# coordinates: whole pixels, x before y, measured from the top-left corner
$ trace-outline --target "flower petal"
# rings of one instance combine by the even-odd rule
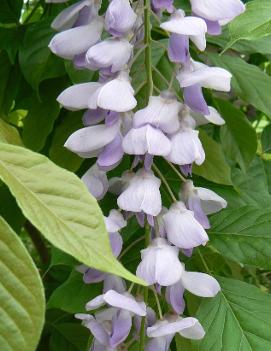
[[[168,53],[169,58],[171,62],[178,63],[187,64],[185,63],[189,62],[190,57],[189,52],[189,37],[184,35],[173,33],[170,36],[169,40]]]
[[[67,109],[72,111],[89,108],[88,107],[88,101],[91,96],[94,95],[97,90],[101,87],[101,83],[91,82],[92,83],[87,83],[77,84],[70,87],[66,89],[58,96],[57,101],[63,106]]]
[[[188,87],[183,88],[183,93],[185,104],[190,107],[193,111],[201,114],[208,115],[210,112],[207,104],[204,98],[201,86],[199,84],[195,84]]]
[[[181,281],[184,288],[192,293],[192,294],[203,297],[212,297],[216,296],[219,291],[221,290],[219,285],[216,279],[209,275],[204,273],[190,272],[184,272],[181,278]]]
[[[184,289],[180,281],[173,285],[166,288],[166,299],[169,304],[171,304],[172,307],[177,314],[181,314],[184,312],[185,306],[185,302],[183,297],[184,291]]]
[[[245,5],[239,0],[218,0],[220,1],[214,0],[190,0],[192,8],[192,12],[204,18],[214,21],[222,20],[227,19],[232,19],[240,14],[245,11]]]
[[[207,215],[210,214],[218,212],[223,209],[227,207],[227,201],[225,200],[214,192],[210,190],[205,188],[197,187],[197,193],[199,197],[201,200],[201,205],[204,211]]]
[[[120,294],[113,290],[110,290],[106,293],[105,293],[103,297],[105,302],[110,305],[114,307],[120,308],[131,312],[136,314],[140,316],[146,316],[146,306],[144,302],[138,302],[131,296],[127,296],[123,294]]]
[[[113,141],[119,130],[120,124],[118,121],[115,125],[109,127],[105,125],[99,125],[87,127],[78,130],[71,135],[65,143],[64,146],[68,149],[72,151],[82,157],[88,158],[93,156],[93,152],[99,150],[105,146]]]
[[[109,186],[108,180],[105,172],[101,171],[97,166],[95,163],[81,178],[87,187],[90,193],[98,200],[102,199],[108,190]]]
[[[122,146],[122,137],[120,133],[118,133],[111,143],[105,146],[101,153],[100,153],[98,158],[97,161],[98,166],[102,169],[106,171],[108,171],[116,167],[122,159],[124,152]]]
[[[75,56],[85,52],[100,39],[103,27],[103,22],[101,18],[97,17],[90,22],[90,24],[77,27],[69,29],[59,33],[54,36],[49,44],[49,47],[52,52],[58,56],[65,59],[73,59]]]
[[[113,209],[112,209],[109,214],[109,216],[105,218],[105,220],[106,228],[109,233],[113,233],[118,231],[123,228],[126,227],[127,223],[120,211]]]
[[[116,232],[115,233],[111,233],[109,234],[111,247],[114,255],[116,257],[118,257],[121,252],[123,244],[123,240],[120,234]]]
[[[118,112],[126,112],[131,110],[137,105],[137,101],[134,97],[134,91],[131,85],[127,75],[125,72],[121,72],[124,73],[120,75],[116,78],[103,85],[99,92],[97,100],[97,105],[101,108]]]
[[[103,292],[104,294],[110,290],[114,290],[119,293],[121,294],[125,292],[126,290],[126,285],[124,280],[117,276],[109,274],[107,274],[104,280]]]
[[[127,311],[123,310],[119,310],[114,317],[112,321],[112,333],[109,340],[109,345],[113,348],[117,347],[120,344],[127,338],[130,332],[132,325],[132,320],[131,313]]]
[[[172,336],[158,337],[152,339],[147,343],[145,351],[168,351],[170,347],[171,342],[173,338],[173,334]]]

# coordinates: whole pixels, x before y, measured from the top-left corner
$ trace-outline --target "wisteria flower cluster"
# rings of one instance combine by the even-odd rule
[[[65,143],[65,147],[83,158],[95,158],[97,162],[81,177],[91,193],[98,200],[102,199],[108,191],[117,195],[117,209],[112,209],[105,221],[113,252],[116,258],[121,254],[123,242],[120,233],[132,216],[136,216],[139,226],[145,227],[147,247],[141,251],[141,259],[136,272],[137,276],[146,282],[156,296],[158,317],[142,294],[132,295],[133,285],[127,290],[125,282],[121,278],[83,266],[78,267],[86,284],[103,282],[103,293],[86,304],[86,311],[97,311],[93,314],[76,314],[94,336],[92,351],[118,350],[128,337],[135,341],[139,340],[142,350],[153,351],[167,351],[175,334],[191,339],[200,339],[204,337],[204,329],[196,318],[184,316],[185,307],[184,290],[201,297],[214,297],[221,289],[216,279],[205,273],[187,271],[184,264],[179,260],[179,252],[190,257],[194,248],[207,244],[209,239],[206,230],[210,228],[208,215],[219,211],[227,206],[226,201],[211,190],[195,186],[191,180],[193,164],[202,165],[205,159],[205,153],[199,137],[198,126],[209,123],[221,125],[225,122],[216,109],[208,105],[203,94],[203,88],[224,92],[230,91],[231,74],[223,69],[192,60],[188,44],[192,42],[197,50],[204,51],[206,47],[206,34],[219,35],[223,26],[244,11],[245,7],[240,0],[191,0],[191,14],[187,15],[182,9],[176,9],[172,0],[133,1],[123,0],[111,0],[105,14],[100,14],[101,0],[81,0],[62,11],[53,22],[52,27],[59,32],[53,38],[49,46],[53,53],[65,59],[72,60],[75,67],[99,71],[99,81],[74,85],[63,91],[57,101],[69,111],[85,110],[83,117],[83,128],[73,133]],[[168,36],[168,56],[174,67],[175,76],[183,93],[183,102],[176,94],[172,84],[158,95],[153,94],[151,59],[151,16],[161,21],[160,27]],[[137,102],[129,73],[135,59],[141,51],[145,51],[147,78],[147,100],[144,109],[136,109]],[[182,183],[179,199],[175,197],[162,173],[153,161],[158,156],[163,157],[171,168],[177,173]],[[107,173],[119,165],[125,154],[132,156],[131,165],[119,178],[108,179]],[[173,202],[168,209],[163,206],[160,190],[162,182],[168,190]],[[164,315],[159,302],[160,297],[166,300],[171,312]],[[65,2],[65,0],[51,0],[50,2]]]

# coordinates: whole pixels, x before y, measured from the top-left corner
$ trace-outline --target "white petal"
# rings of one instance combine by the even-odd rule
[[[119,196],[117,201],[120,208],[127,211],[136,212],[144,212],[149,215],[156,216],[160,213],[162,207],[162,203],[159,188],[161,183],[159,179],[154,176],[151,172],[140,171],[132,178],[126,190]]]
[[[177,77],[181,87],[187,87],[198,84],[203,87],[220,91],[228,92],[231,88],[230,84],[232,75],[226,70],[222,68],[218,67],[209,67],[205,65],[201,65],[201,67],[193,71],[191,71],[184,69],[180,71]]]
[[[171,16],[170,20],[161,24],[160,27],[165,30],[173,33],[192,36],[197,35],[204,35],[207,31],[207,26],[204,20],[200,18],[192,16],[188,16],[184,17],[180,15],[178,11]]]
[[[204,18],[208,19],[212,21],[217,21],[227,19],[227,18],[232,19],[240,14],[245,11],[245,5],[239,0],[218,0],[220,1],[214,0],[190,0],[192,7],[192,12]]]
[[[202,326],[199,321],[194,318],[193,319],[195,320],[193,325],[189,327],[189,326],[180,331],[179,332],[180,335],[186,338],[194,340],[200,340],[204,338],[205,334],[205,332]]]
[[[165,98],[161,96],[152,96],[150,98],[148,106],[145,108],[136,112],[133,119],[133,123],[134,127],[139,127],[144,125],[147,123],[162,130],[163,132],[168,133],[172,133],[176,132],[179,128],[179,120],[178,116],[180,111],[183,105],[174,98]]]
[[[126,112],[131,110],[137,105],[137,101],[134,97],[134,91],[126,75],[122,76],[122,75],[115,79],[111,80],[102,87],[99,93],[97,101],[97,105],[102,108],[118,112]]]
[[[85,52],[100,39],[103,27],[103,21],[98,17],[92,20],[90,24],[69,29],[65,31],[59,33],[54,36],[50,42],[49,47],[54,54],[65,59],[73,59],[75,56]]]
[[[109,186],[108,180],[105,172],[101,171],[95,163],[81,178],[87,187],[90,193],[98,200],[102,199],[108,190]]]
[[[225,200],[214,192],[210,190],[205,188],[197,187],[196,190],[197,190],[197,194],[201,200],[201,204],[204,211],[207,215],[210,214],[215,213],[227,207],[227,201]]]
[[[203,297],[213,297],[217,295],[217,294],[221,289],[219,284],[216,279],[209,275],[204,273],[190,272],[186,272],[186,271],[182,274],[181,279],[181,281],[184,288],[192,293],[192,294]]]
[[[202,34],[190,36],[191,41],[193,42],[200,51],[204,51],[206,48],[206,42],[205,33],[202,33]]]
[[[149,125],[138,128],[132,128],[126,135],[123,140],[123,147],[124,151],[128,154],[137,155],[143,155],[147,153],[153,155],[157,155],[164,156],[168,155],[171,149],[171,143],[169,139],[163,134],[163,132]]]
[[[90,83],[86,83],[78,84],[72,86],[66,89],[58,96],[57,101],[67,109],[72,111],[89,108],[88,107],[88,101],[93,94],[101,87],[101,83],[91,82]]]
[[[176,333],[181,333],[189,328],[193,328],[198,324],[198,320],[195,318],[189,317],[187,318],[179,318],[175,321],[159,321],[153,326],[148,328],[147,331],[147,335],[150,337],[160,337],[169,335],[173,335]]]
[[[190,249],[198,246],[203,245],[209,240],[207,234],[202,226],[198,222],[194,217],[193,212],[188,210],[180,210],[177,204],[172,206],[168,212],[163,216],[163,219],[167,235],[168,240],[174,245],[180,248],[186,249]]]
[[[205,154],[201,143],[198,136],[198,131],[190,129],[185,129],[177,133],[171,138],[172,146],[170,154],[167,157],[168,160],[176,164],[180,165],[184,165],[191,164],[194,162],[199,165],[203,163],[205,159]]]
[[[115,307],[127,310],[140,316],[146,316],[146,306],[144,302],[138,302],[131,296],[127,296],[123,294],[120,294],[113,290],[109,290],[105,295],[104,293],[104,298],[105,302],[114,307]]]
[[[198,126],[199,125],[203,125],[208,123],[212,123],[216,125],[221,125],[225,124],[225,122],[224,120],[216,109],[211,106],[208,106],[208,108],[210,112],[210,114],[204,116],[197,113],[192,113],[195,120],[196,120]]]
[[[143,280],[149,284],[147,285],[152,285],[156,283],[155,269],[156,263],[155,255],[155,250],[152,248],[147,248],[149,249],[142,250],[144,255],[144,257],[137,268],[136,273],[137,276]]]
[[[84,8],[86,6],[90,6],[91,2],[88,0],[84,0],[76,3],[66,8],[57,15],[59,16],[55,17],[55,18],[51,24],[51,27],[57,31],[62,30],[69,28],[71,28],[76,21],[78,17],[80,10]]]
[[[108,39],[97,44],[91,47],[88,51],[86,55],[86,60],[88,64],[93,66],[93,69],[100,68],[111,68],[112,73],[119,71],[125,66],[130,59],[133,47],[126,39]]]
[[[169,286],[174,284],[178,282],[183,272],[183,267],[178,258],[178,250],[175,248],[168,245],[167,247],[158,250],[156,256],[156,268],[155,272],[156,278],[156,282],[162,286]]]
[[[87,311],[96,309],[104,305],[105,305],[104,295],[100,295],[91,300],[86,304],[86,309]]]
[[[120,211],[113,209],[110,212],[109,216],[105,218],[106,228],[109,233],[117,232],[118,231],[123,228],[127,225],[127,221],[124,218]]]
[[[68,139],[64,145],[67,148],[80,156],[85,158],[92,157],[95,150],[99,150],[103,147],[111,142],[115,137],[119,130],[119,121],[112,126],[101,125],[93,126],[88,127],[80,129],[73,133]]]

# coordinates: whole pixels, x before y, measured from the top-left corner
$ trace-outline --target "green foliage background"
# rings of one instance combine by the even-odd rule
[[[74,268],[80,262],[123,276],[128,280],[140,282],[112,257],[101,211],[82,183],[71,171],[80,177],[92,164],[94,160],[83,160],[63,147],[64,142],[71,133],[82,126],[82,112],[71,113],[60,108],[55,98],[64,88],[73,84],[97,79],[97,73],[88,71],[76,71],[70,62],[62,60],[51,54],[47,46],[54,33],[50,26],[52,19],[64,8],[66,4],[46,4],[42,1],[2,0],[0,10],[0,174],[2,181],[0,187],[0,234],[1,272],[0,303],[3,310],[0,314],[0,350],[88,351],[91,340],[89,334],[73,317],[74,312],[83,312],[85,303],[100,291],[100,285],[84,285],[81,275]],[[207,63],[225,68],[233,74],[232,91],[230,95],[205,91],[207,101],[218,109],[227,123],[221,127],[209,125],[200,128],[200,137],[206,152],[206,160],[203,166],[193,168],[195,184],[212,189],[228,201],[228,209],[211,217],[210,242],[206,247],[195,250],[194,258],[184,259],[188,269],[208,272],[218,277],[223,291],[214,299],[200,299],[187,294],[187,314],[197,316],[207,331],[205,339],[200,342],[191,342],[178,337],[172,345],[171,351],[271,351],[271,274],[271,63],[271,0],[253,0],[248,3],[247,12],[233,21],[219,37],[208,37],[208,49],[205,54],[192,50],[192,56]],[[156,94],[167,87],[172,74],[172,68],[166,55],[166,40],[154,18],[152,36],[157,41],[152,47],[153,74]],[[123,254],[120,261],[133,274],[139,260],[139,250],[144,246],[140,239],[144,234],[132,219],[122,233],[125,247],[137,242],[133,249]],[[131,72],[140,107],[144,106],[146,80],[143,54],[137,58]],[[156,161],[177,196],[181,182],[163,160]],[[105,216],[115,204],[115,197],[108,195],[99,203]],[[110,175],[119,176],[129,164],[129,158],[125,159]],[[187,0],[176,0],[176,7],[189,8]],[[164,203],[170,204],[166,190],[161,187]],[[44,323],[44,293],[46,298],[46,317]],[[176,93],[180,96],[180,91],[175,83]],[[103,11],[108,6],[104,0]],[[23,294],[16,294],[19,287]],[[42,331],[42,336],[38,346],[38,340]]]

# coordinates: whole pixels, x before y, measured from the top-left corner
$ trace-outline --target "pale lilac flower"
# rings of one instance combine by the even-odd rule
[[[173,285],[169,286],[166,287],[166,294],[165,294],[167,302],[171,305],[174,311],[178,314],[183,314],[183,313],[185,309],[185,301],[183,295],[185,290],[181,283],[181,281],[179,281]]]
[[[150,125],[145,125],[138,128],[132,128],[126,135],[123,140],[123,149],[127,154],[134,155],[144,155],[146,154],[159,156],[166,156],[170,153],[171,149],[171,143],[167,136],[159,129],[155,128]]]
[[[119,37],[126,35],[131,31],[136,22],[137,16],[131,7],[129,0],[112,0],[109,5],[105,17],[105,27],[108,32],[114,36]]]
[[[127,223],[120,211],[116,210],[117,209],[112,209],[110,212],[108,217],[105,217],[105,222],[107,231],[110,233],[117,232],[125,227],[126,227]]]
[[[97,3],[93,0],[82,0],[66,8],[62,11],[56,17],[53,21],[51,25],[52,28],[58,31],[66,30],[75,26],[79,26],[78,21],[80,25],[87,24],[90,22],[95,15],[97,16],[100,6],[100,2]],[[84,20],[82,23],[82,18]]]
[[[209,239],[207,234],[202,226],[196,219],[193,212],[186,209],[184,203],[179,201],[179,202],[172,204],[170,208],[167,213],[163,215],[164,226],[167,236],[168,241],[179,248],[184,249],[191,249],[198,246],[206,244]]]
[[[205,35],[207,31],[207,27],[205,21],[199,17],[189,16],[185,16],[184,10],[177,10],[171,17],[169,21],[165,22],[160,25],[161,28],[173,34],[169,41],[169,57],[172,62],[176,62],[185,63],[189,61],[189,45],[188,38],[196,45],[199,50],[204,51],[206,47],[206,42]]]
[[[205,273],[192,272],[188,272],[184,270],[180,280],[180,284],[184,287],[183,288],[187,290],[193,294],[202,297],[212,297],[216,296],[221,289],[219,284],[216,279],[209,275]]]
[[[218,212],[223,209],[227,206],[227,202],[221,197],[214,192],[208,189],[200,187],[195,187],[192,181],[188,181],[183,184],[181,196],[184,201],[189,209],[194,212],[195,217],[206,229],[210,228],[209,222],[207,216],[207,215]]]
[[[166,133],[173,133],[178,130],[180,125],[178,116],[182,108],[182,104],[178,102],[174,94],[168,91],[164,91],[158,96],[151,96],[148,103],[147,107],[136,112],[133,119],[133,126],[137,128],[142,126],[146,124],[149,124],[157,128]]]
[[[159,13],[160,11],[167,10],[168,13],[172,13],[174,10],[174,1],[172,0],[151,0],[151,5],[154,12]]]
[[[98,200],[102,199],[107,192],[109,187],[107,176],[105,172],[100,170],[96,163],[94,164],[81,178],[87,187],[90,193]]]
[[[128,183],[126,188],[117,199],[118,206],[122,209],[126,211],[134,212],[135,213],[139,212],[139,213],[143,212],[147,214],[147,215],[156,216],[160,213],[162,206],[161,196],[159,189],[161,182],[159,178],[155,177],[152,171],[146,171],[143,169],[139,169],[135,175],[128,179]]]
[[[97,156],[101,152],[104,147],[112,142],[115,138],[119,132],[120,126],[120,120],[111,126],[107,126],[103,124],[83,128],[78,130],[71,135],[67,140],[64,145],[68,149],[72,151],[80,156],[84,158],[89,158]]]
[[[199,132],[190,128],[181,128],[178,132],[174,134],[170,137],[171,143],[171,151],[166,158],[171,162],[177,164],[181,166],[191,165],[195,162],[197,165],[201,165],[205,159],[205,153],[198,135],[199,135]]]
[[[190,0],[192,8],[193,13],[206,19],[212,21],[218,21],[222,24],[227,23],[245,11],[245,6],[241,0]]]
[[[167,286],[172,285],[179,281],[183,272],[183,267],[178,258],[178,254],[179,250],[175,247],[169,245],[165,239],[161,238],[154,239],[149,247],[141,251],[142,260],[138,267],[136,272],[137,276],[144,280],[150,285],[156,284],[157,283],[162,286]]]
[[[71,60],[75,58],[75,56],[84,53],[93,45],[100,39],[102,33],[103,27],[103,20],[99,16],[93,18],[89,24],[80,26],[66,30],[55,35],[49,44],[49,48],[53,53],[62,58]]]
[[[149,342],[146,347],[146,351],[168,351],[170,347],[171,342],[176,333],[180,334],[181,336],[186,338],[191,339],[199,340],[203,338],[205,334],[204,330],[199,321],[195,318],[190,317],[186,318],[179,317],[175,316],[170,316],[169,318],[161,321],[156,322],[156,324],[152,326],[147,329],[147,333],[148,337],[153,338]]]
[[[70,1],[68,0],[45,0],[46,3],[64,3]]]
[[[195,112],[200,113],[204,115],[209,115],[210,112],[203,96],[202,89],[203,87],[219,91],[228,92],[231,88],[230,84],[232,75],[226,70],[222,68],[218,67],[210,67],[202,63],[191,60],[190,64],[181,69],[178,74],[177,78],[183,90],[185,103]]]
[[[86,311],[94,310],[103,306],[107,304],[113,307],[122,309],[141,316],[146,316],[146,306],[144,302],[140,302],[136,301],[134,297],[128,293],[121,294],[113,290],[109,290],[104,294],[98,296],[93,299],[86,304]]]
[[[133,47],[128,40],[120,38],[110,38],[99,43],[93,46],[87,51],[86,58],[87,67],[92,70],[103,69],[109,69],[113,73],[122,70],[128,62],[130,58],[132,53]]]
[[[98,107],[103,109],[118,112],[126,112],[131,110],[136,106],[137,102],[134,96],[134,90],[131,85],[128,73],[122,70],[117,77],[103,84],[95,82],[77,84],[70,87],[65,90],[58,96],[57,101],[67,109],[71,110],[90,109],[97,109]]]

